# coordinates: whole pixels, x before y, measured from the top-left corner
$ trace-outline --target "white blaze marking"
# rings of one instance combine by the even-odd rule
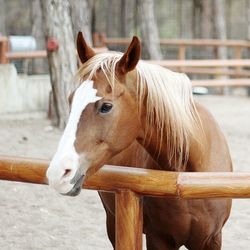
[[[88,162],[84,159],[84,155],[79,156],[75,149],[74,144],[76,137],[77,127],[82,113],[88,104],[94,103],[102,98],[97,96],[96,97],[97,90],[93,88],[93,81],[87,80],[82,83],[75,92],[72,103],[72,106],[68,122],[61,139],[57,150],[51,162],[47,172],[47,176],[51,185],[52,185],[62,193],[66,193],[70,191],[73,186],[69,181],[73,178],[80,166],[80,157],[81,159],[81,167],[83,171],[86,171],[88,167]],[[65,173],[65,169],[69,169],[73,170],[70,175],[62,179],[62,177]]]

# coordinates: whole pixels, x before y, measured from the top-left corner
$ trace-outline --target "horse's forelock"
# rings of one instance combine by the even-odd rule
[[[89,78],[87,79],[92,79],[97,73],[97,72],[101,70],[102,72],[106,77],[112,88],[114,86],[116,78],[116,74],[115,69],[117,63],[120,59],[122,55],[122,53],[116,52],[105,52],[107,53],[103,53],[97,54],[91,58],[85,63],[81,66],[76,75],[76,77],[80,80],[81,80],[85,77]]]

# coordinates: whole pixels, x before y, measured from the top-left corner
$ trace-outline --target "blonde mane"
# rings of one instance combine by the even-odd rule
[[[136,67],[137,77],[137,84],[138,108],[142,107],[142,102],[146,99],[147,121],[146,128],[155,128],[156,135],[159,140],[159,146],[156,151],[160,152],[163,139],[168,138],[163,144],[167,144],[169,165],[174,164],[173,168],[180,170],[188,162],[191,138],[199,142],[199,135],[198,131],[201,131],[201,123],[194,104],[191,83],[188,77],[184,74],[174,72],[161,67],[157,65],[149,64],[140,60]],[[113,89],[115,88],[116,76],[115,70],[116,64],[120,59],[123,54],[116,52],[107,52],[98,54],[91,58],[81,67],[76,75],[79,80],[86,76],[90,80],[99,69],[104,73]],[[153,136],[149,134],[146,136]]]

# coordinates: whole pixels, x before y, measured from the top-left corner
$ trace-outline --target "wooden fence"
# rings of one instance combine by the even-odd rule
[[[250,42],[246,40],[230,40],[208,39],[160,39],[160,45],[165,46],[174,46],[178,48],[178,59],[181,60],[185,60],[186,58],[186,51],[187,47],[211,47],[215,50],[214,51],[215,58],[218,58],[218,48],[221,47],[233,48],[234,50],[235,58],[237,59],[241,59],[242,57],[242,53],[243,49],[250,49]],[[120,45],[127,45],[131,42],[131,38],[107,38],[105,34],[102,34],[98,36],[93,36],[93,42],[94,46],[99,46]]]
[[[0,35],[0,64],[6,64],[10,62],[12,60],[23,60],[27,59],[46,58],[47,56],[47,52],[46,50],[26,51],[18,52],[14,52],[9,50],[9,42],[7,37],[1,37]],[[94,48],[96,52],[103,52],[107,51],[107,47],[98,47]]]
[[[250,59],[242,59],[242,50],[246,49],[250,50],[250,41],[232,40],[225,40],[207,39],[203,40],[199,39],[161,39],[160,41],[162,45],[178,46],[178,60],[164,60],[156,61],[150,60],[149,63],[154,63],[173,70],[193,75],[203,75],[214,76],[214,79],[206,79],[192,80],[192,84],[195,86],[202,86],[211,87],[220,86],[218,87],[227,86],[250,86]],[[186,60],[186,46],[212,47],[217,51],[219,47],[232,47],[235,51],[235,59],[220,60],[216,59],[202,60]],[[4,37],[0,37],[0,63],[9,63],[10,60],[22,59],[47,58],[47,54],[46,50],[25,52],[10,52],[8,49],[8,40]],[[94,34],[93,37],[94,45],[100,47],[95,47],[96,52],[102,52],[107,50],[107,45],[126,45],[130,43],[131,38],[106,38],[105,35],[100,35]]]
[[[160,39],[160,44],[163,46],[172,46],[177,47],[178,52],[177,55],[177,60],[150,61],[152,63],[156,63],[164,67],[181,72],[193,75],[205,75],[214,76],[214,79],[207,79],[193,80],[192,82],[194,86],[204,86],[208,87],[223,86],[250,86],[250,75],[249,66],[250,68],[249,60],[242,59],[243,49],[247,49],[250,54],[250,42],[242,40],[229,40],[207,39]],[[234,51],[234,59],[224,60],[215,59],[213,60],[186,60],[186,53],[187,47],[197,47],[206,48],[210,47],[213,48],[214,58],[218,58],[218,51],[220,47],[232,48]],[[96,33],[93,37],[94,46],[127,45],[131,42],[131,38],[107,38],[105,34],[100,34],[99,37]],[[224,79],[218,79],[221,75]]]
[[[225,197],[236,198],[250,198],[250,173],[206,172],[193,173],[181,172],[173,172],[114,166],[104,166],[96,173],[85,180],[83,188],[106,191],[115,193],[116,199],[116,250],[142,250],[142,228],[143,220],[142,216],[143,212],[142,196],[158,196],[184,198],[221,198]],[[14,158],[1,156],[0,159],[0,179],[4,180],[43,184],[48,184],[45,175],[49,163],[48,161],[23,158]]]
[[[6,53],[9,49],[9,45],[7,37],[4,37],[0,36],[0,64],[3,64],[8,63],[8,59],[6,57]]]
[[[234,59],[242,59],[242,52],[244,48],[250,50],[250,42],[245,40],[229,40],[207,39],[160,39],[160,44],[166,46],[174,46],[178,48],[178,55],[177,60],[186,60],[186,47],[201,47],[205,48],[209,47],[213,47],[215,52],[215,58],[217,58],[217,52],[219,47],[225,47],[234,49]],[[0,63],[5,63],[9,60],[17,59],[38,58],[43,58],[47,56],[47,55],[45,50],[39,51],[15,52],[10,52],[9,49],[8,41],[7,37],[0,37]],[[99,36],[95,34],[93,36],[93,41],[94,47],[98,50],[105,48],[110,45],[127,45],[131,42],[131,38],[106,38],[106,36],[102,34]]]

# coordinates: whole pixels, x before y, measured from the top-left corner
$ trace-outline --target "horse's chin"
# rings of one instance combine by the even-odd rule
[[[61,195],[69,196],[73,196],[72,197],[76,196],[80,194],[82,188],[80,187],[75,187],[75,186],[67,193]]]
[[[63,194],[63,195],[70,196],[75,196],[79,195],[81,191],[84,178],[84,175],[82,175],[82,177],[81,175],[79,179],[78,177],[78,179],[75,183],[72,189],[68,192]]]

